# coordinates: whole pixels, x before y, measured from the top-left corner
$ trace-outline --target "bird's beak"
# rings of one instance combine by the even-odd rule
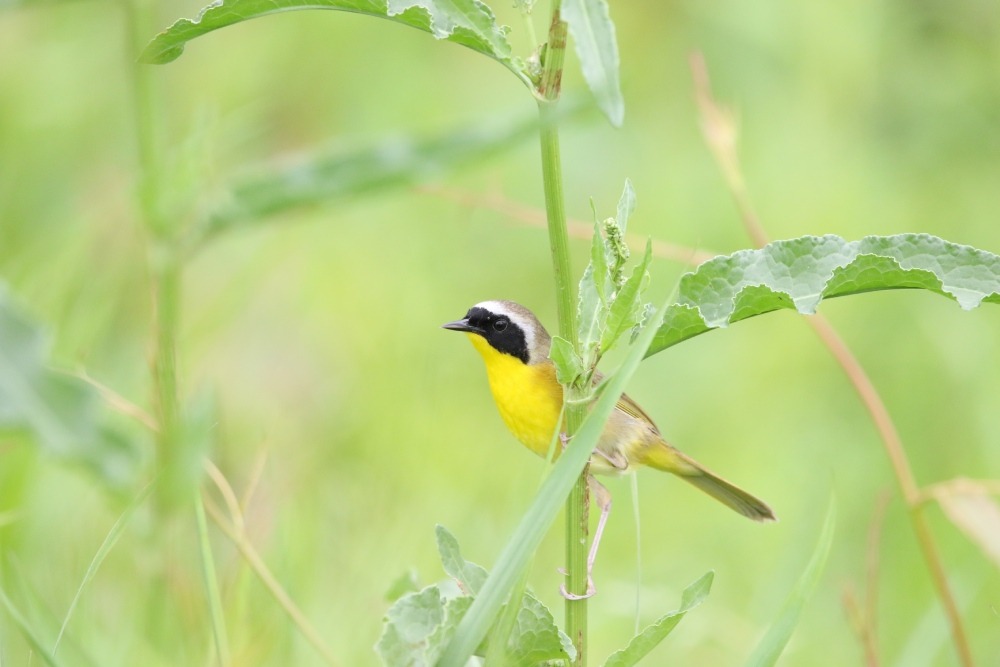
[[[480,328],[470,325],[468,318],[463,318],[463,319],[447,323],[441,326],[443,328],[455,331],[477,333],[482,334],[483,332]]]

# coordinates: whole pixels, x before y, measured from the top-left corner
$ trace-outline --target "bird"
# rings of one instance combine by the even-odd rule
[[[530,309],[512,301],[490,300],[474,304],[461,319],[441,325],[446,329],[465,333],[484,361],[492,396],[503,421],[518,440],[537,455],[547,456],[562,413],[563,389],[557,379],[555,364],[550,360],[551,336]],[[611,504],[610,493],[593,478],[593,474],[621,475],[646,466],[676,475],[743,516],[758,522],[776,521],[775,514],[766,503],[716,474],[676,448],[664,438],[650,416],[629,396],[622,394],[605,426],[590,460],[589,483],[601,512],[588,560],[588,579]],[[571,598],[588,597],[593,594],[592,580],[585,595],[572,595],[563,590],[565,596]],[[597,385],[603,377],[595,370],[594,381]]]

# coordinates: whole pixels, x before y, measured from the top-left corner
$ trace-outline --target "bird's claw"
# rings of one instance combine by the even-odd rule
[[[588,585],[586,593],[581,595],[579,594],[570,593],[566,588],[565,584],[560,584],[560,592],[563,597],[568,600],[581,600],[590,598],[597,592],[593,582],[592,578],[588,576]]]

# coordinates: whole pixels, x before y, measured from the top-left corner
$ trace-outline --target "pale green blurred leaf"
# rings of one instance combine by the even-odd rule
[[[675,611],[666,614],[644,629],[629,642],[627,646],[611,655],[605,663],[603,667],[630,667],[636,664],[666,638],[679,623],[687,612],[698,606],[709,594],[714,577],[714,572],[710,571],[686,588],[682,594],[680,607]]]
[[[329,202],[333,199],[359,195],[435,177],[455,166],[490,157],[534,135],[537,127],[537,116],[533,113],[472,128],[448,131],[444,136],[421,140],[405,137],[384,140],[377,145],[346,153],[342,150],[318,151],[282,166],[267,166],[233,184],[226,202],[209,216],[202,233],[209,237],[236,227],[260,223],[269,217],[299,207]]]
[[[771,243],[761,249],[740,251],[731,255],[713,258],[681,278],[676,303],[671,306],[647,354],[651,355],[696,335],[754,316],[781,309],[793,309],[804,314],[813,314],[822,299],[880,290],[910,288],[925,289],[955,300],[962,309],[969,310],[984,302],[1000,303],[1000,256],[924,234],[901,234],[887,237],[869,236],[853,243],[832,235],[819,237],[809,236]]]
[[[598,104],[613,126],[620,127],[624,117],[624,104],[619,81],[619,57],[614,25],[610,17],[608,5],[605,0],[564,0],[561,4],[562,19],[567,22],[581,66],[584,77]]]
[[[665,303],[652,318],[649,326],[642,332],[617,371],[605,381],[605,389],[594,403],[580,429],[554,465],[528,510],[522,518],[514,534],[497,559],[497,563],[462,623],[452,642],[442,658],[441,667],[462,667],[486,635],[520,576],[560,510],[567,496],[590,458],[604,427],[627,383],[637,369],[658,328],[668,304]]]
[[[404,572],[391,583],[385,593],[385,598],[392,603],[406,594],[420,590],[418,575],[414,568],[410,568]]]
[[[181,55],[187,42],[212,31],[248,20],[282,12],[306,9],[339,10],[387,19],[430,33],[437,39],[455,42],[496,59],[510,70],[527,85],[531,85],[518,59],[511,56],[511,48],[507,40],[507,27],[497,25],[493,11],[479,0],[352,0],[220,0],[204,7],[194,20],[180,19],[156,36],[145,48],[138,59],[145,64],[163,64],[173,61]]]
[[[807,601],[818,583],[826,562],[832,544],[836,519],[836,506],[832,497],[816,545],[806,567],[778,615],[745,664],[749,667],[767,667],[775,664],[786,646],[797,624]]]
[[[97,391],[83,380],[51,369],[46,361],[48,342],[40,326],[13,304],[0,285],[0,431],[26,431],[42,450],[58,458],[82,463],[94,470],[110,485],[120,487],[133,482],[139,466],[139,454],[134,444],[102,423],[101,400]]]
[[[618,225],[623,235],[627,232],[627,227],[628,221],[636,207],[636,196],[635,191],[630,179],[626,179],[622,194],[618,203],[616,219]]]

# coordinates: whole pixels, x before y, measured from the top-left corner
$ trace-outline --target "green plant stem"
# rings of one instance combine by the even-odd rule
[[[568,236],[564,203],[556,106],[559,98],[568,27],[560,18],[558,5],[555,1],[539,89],[540,138],[546,213],[555,280],[560,336],[578,346],[574,292],[569,257]],[[589,503],[587,479],[590,470],[586,466],[567,499],[565,516],[566,573],[565,590],[572,594],[583,595],[588,590],[587,550]],[[586,666],[587,603],[585,599],[565,600],[565,629],[576,648],[575,666]],[[569,438],[577,431],[585,415],[585,389],[568,386],[565,391],[565,432]]]

